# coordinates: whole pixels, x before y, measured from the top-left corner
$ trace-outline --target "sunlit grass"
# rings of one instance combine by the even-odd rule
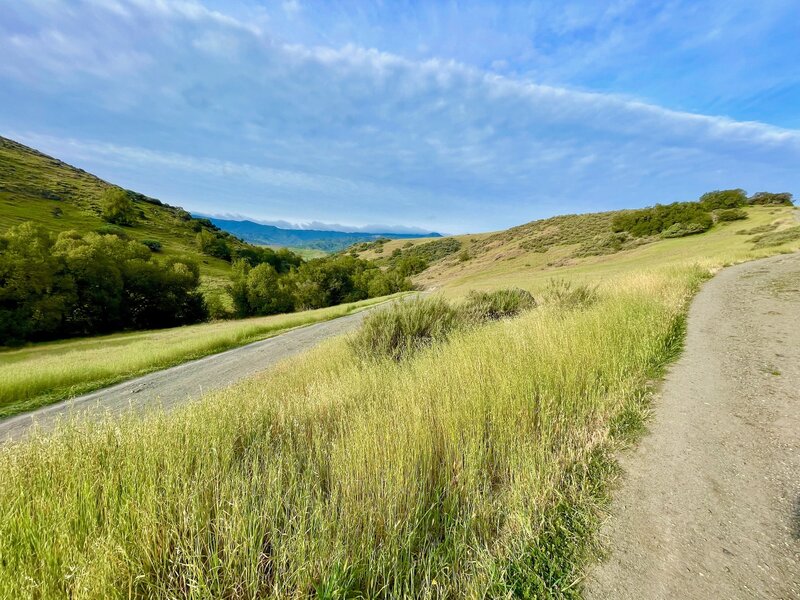
[[[511,284],[532,289],[541,305],[518,318],[460,330],[403,360],[360,358],[345,339],[333,340],[262,375],[176,411],[107,422],[87,421],[64,424],[54,433],[0,449],[0,596],[96,598],[148,597],[233,598],[393,598],[576,597],[580,591],[581,564],[590,550],[596,504],[604,499],[614,463],[610,455],[620,437],[640,426],[648,403],[648,385],[680,351],[688,301],[704,279],[724,265],[796,248],[790,244],[758,251],[733,229],[720,228],[717,232],[599,258],[532,276],[518,268],[492,271],[474,287],[491,288]],[[598,286],[591,302],[559,303],[541,293],[551,275]],[[747,226],[778,218],[765,210]],[[463,281],[444,291],[458,296]]]
[[[578,572],[538,542],[553,533],[548,524],[564,502],[577,503],[586,495],[596,453],[607,444],[610,428],[621,413],[642,404],[648,380],[675,351],[687,299],[705,274],[698,268],[631,275],[587,308],[540,307],[519,318],[460,332],[405,361],[361,361],[341,339],[179,412],[109,425],[85,423],[0,451],[0,554],[0,588],[15,596],[124,597],[128,595],[207,598],[302,597],[484,597],[521,589],[533,593],[573,589]]]
[[[296,313],[196,325],[169,329],[129,333],[33,345],[17,350],[0,351],[0,418],[89,391],[139,375],[269,337],[291,328],[335,318],[383,301],[388,298],[378,298],[355,303]]]

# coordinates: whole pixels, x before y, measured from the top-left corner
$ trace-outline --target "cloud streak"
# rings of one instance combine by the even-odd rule
[[[280,7],[250,21],[188,1],[120,0],[114,3],[52,4],[13,8],[12,18],[0,28],[0,51],[10,59],[0,63],[0,80],[9,83],[0,100],[16,105],[20,118],[0,117],[0,127],[18,132],[102,169],[106,175],[149,185],[156,196],[179,195],[191,209],[212,212],[221,195],[233,211],[268,220],[323,221],[354,223],[403,222],[426,229],[469,230],[496,228],[556,212],[600,209],[684,199],[713,187],[786,188],[799,183],[792,166],[800,159],[800,130],[756,122],[675,110],[620,94],[594,92],[538,82],[503,65],[508,74],[448,58],[411,58],[350,43],[337,47],[283,40],[272,29],[280,18],[299,20],[312,11]],[[572,32],[586,26],[578,19],[565,17],[559,28]],[[154,175],[176,173],[171,182],[159,182]]]

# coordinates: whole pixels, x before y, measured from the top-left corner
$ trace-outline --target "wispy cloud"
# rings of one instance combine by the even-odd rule
[[[619,93],[599,92],[537,81],[533,59],[494,68],[470,57],[433,57],[423,53],[377,50],[355,42],[332,46],[315,33],[312,10],[288,10],[278,2],[264,11],[243,3],[221,12],[191,1],[119,0],[114,3],[57,3],[15,7],[0,28],[0,80],[9,83],[0,100],[15,107],[16,116],[0,115],[0,127],[42,140],[41,144],[136,184],[137,177],[157,195],[178,194],[190,208],[206,211],[222,198],[239,213],[270,220],[366,223],[403,222],[429,229],[469,230],[493,228],[564,210],[589,210],[686,198],[720,186],[790,188],[800,181],[793,166],[800,160],[800,130],[760,122],[678,110]],[[622,2],[597,12],[558,10],[549,30],[580,41],[599,21],[620,29],[636,10]],[[602,38],[593,52],[611,52],[617,38]],[[376,9],[362,10],[353,19],[363,24]],[[154,174],[176,173],[171,181],[155,181]],[[401,31],[414,21],[397,18]]]

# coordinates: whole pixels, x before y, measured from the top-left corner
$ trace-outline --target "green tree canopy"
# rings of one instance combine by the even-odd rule
[[[113,187],[106,190],[101,197],[101,206],[103,219],[110,223],[123,226],[130,226],[134,224],[136,219],[136,214],[133,202],[126,191],[117,187]]]

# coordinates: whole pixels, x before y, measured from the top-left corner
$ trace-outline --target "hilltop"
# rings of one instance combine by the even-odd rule
[[[642,267],[682,262],[691,257],[708,253],[766,250],[788,242],[800,242],[800,226],[797,219],[798,211],[792,207],[790,194],[761,194],[746,199],[740,208],[710,209],[707,214],[709,221],[706,231],[684,231],[674,238],[674,230],[650,235],[633,235],[619,227],[625,220],[658,208],[565,215],[534,221],[502,231],[445,237],[371,242],[350,247],[351,253],[385,266],[404,264],[413,276],[413,282],[422,289],[437,290],[452,296],[464,295],[468,290],[495,288],[500,285],[513,285],[532,290],[540,289],[551,278],[573,276],[598,281],[634,265]],[[699,202],[677,203],[694,211]],[[766,197],[775,204],[761,202]]]
[[[208,220],[196,218],[181,208],[168,205],[156,199],[131,191],[127,192],[132,201],[137,217],[132,227],[120,227],[110,224],[102,218],[101,198],[106,191],[115,186],[83,170],[9,139],[0,137],[0,233],[25,221],[32,221],[55,233],[67,230],[76,230],[81,233],[96,231],[103,233],[113,233],[138,241],[158,242],[160,246],[157,251],[165,258],[191,259],[199,265],[204,287],[218,288],[230,281],[231,262],[201,252],[197,244],[198,233],[205,232],[206,237],[222,240],[231,250],[245,249],[248,245],[228,233],[222,232]]]
[[[328,252],[336,252],[357,243],[375,241],[381,239],[406,239],[423,237],[441,237],[441,234],[433,232],[425,234],[356,232],[348,232],[328,230],[300,229],[285,229],[248,220],[232,220],[209,217],[210,221],[221,229],[235,235],[252,244],[299,249],[310,249]]]

